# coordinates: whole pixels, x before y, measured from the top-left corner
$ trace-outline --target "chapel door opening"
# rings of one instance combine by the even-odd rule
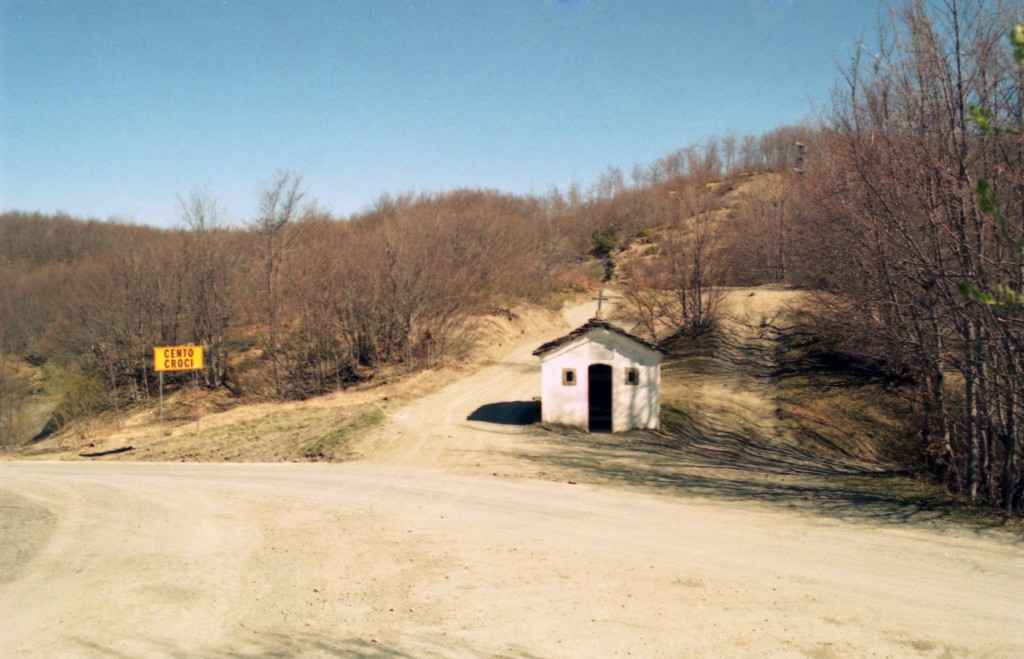
[[[588,367],[589,431],[594,432],[612,432],[612,369],[610,365],[602,364],[595,364]]]

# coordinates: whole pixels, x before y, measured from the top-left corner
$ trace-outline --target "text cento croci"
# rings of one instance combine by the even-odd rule
[[[164,364],[164,368],[169,370],[174,369],[187,369],[195,367],[195,352],[194,348],[186,347],[184,348],[169,348],[163,350]]]

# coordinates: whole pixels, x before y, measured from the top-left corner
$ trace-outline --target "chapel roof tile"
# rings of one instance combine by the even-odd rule
[[[666,351],[660,347],[637,337],[601,318],[590,318],[585,324],[565,335],[539,346],[532,354],[536,356],[540,356],[596,329],[604,329],[624,337],[654,351],[664,354]]]

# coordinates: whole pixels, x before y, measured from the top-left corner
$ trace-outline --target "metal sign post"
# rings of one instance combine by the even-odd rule
[[[196,432],[200,432],[200,415],[198,381],[198,372],[204,368],[204,355],[203,346],[167,346],[154,348],[154,369],[160,374],[160,412],[161,442],[164,434],[163,413],[163,388],[165,371],[194,371],[194,379],[196,426]]]
[[[194,384],[195,404],[196,426],[197,435],[200,431],[200,411],[199,398],[198,375],[198,370],[193,372],[194,374]]]
[[[164,435],[164,403],[163,399],[164,381],[164,375],[162,371],[159,374],[159,384],[160,406],[160,439],[162,443]]]

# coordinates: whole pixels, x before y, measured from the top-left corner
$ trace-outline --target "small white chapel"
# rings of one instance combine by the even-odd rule
[[[599,306],[598,315],[568,334],[538,347],[533,353],[541,362],[541,422],[574,426],[592,432],[618,432],[634,429],[658,429],[660,421],[660,369],[663,352],[661,348],[632,335],[601,318]]]

